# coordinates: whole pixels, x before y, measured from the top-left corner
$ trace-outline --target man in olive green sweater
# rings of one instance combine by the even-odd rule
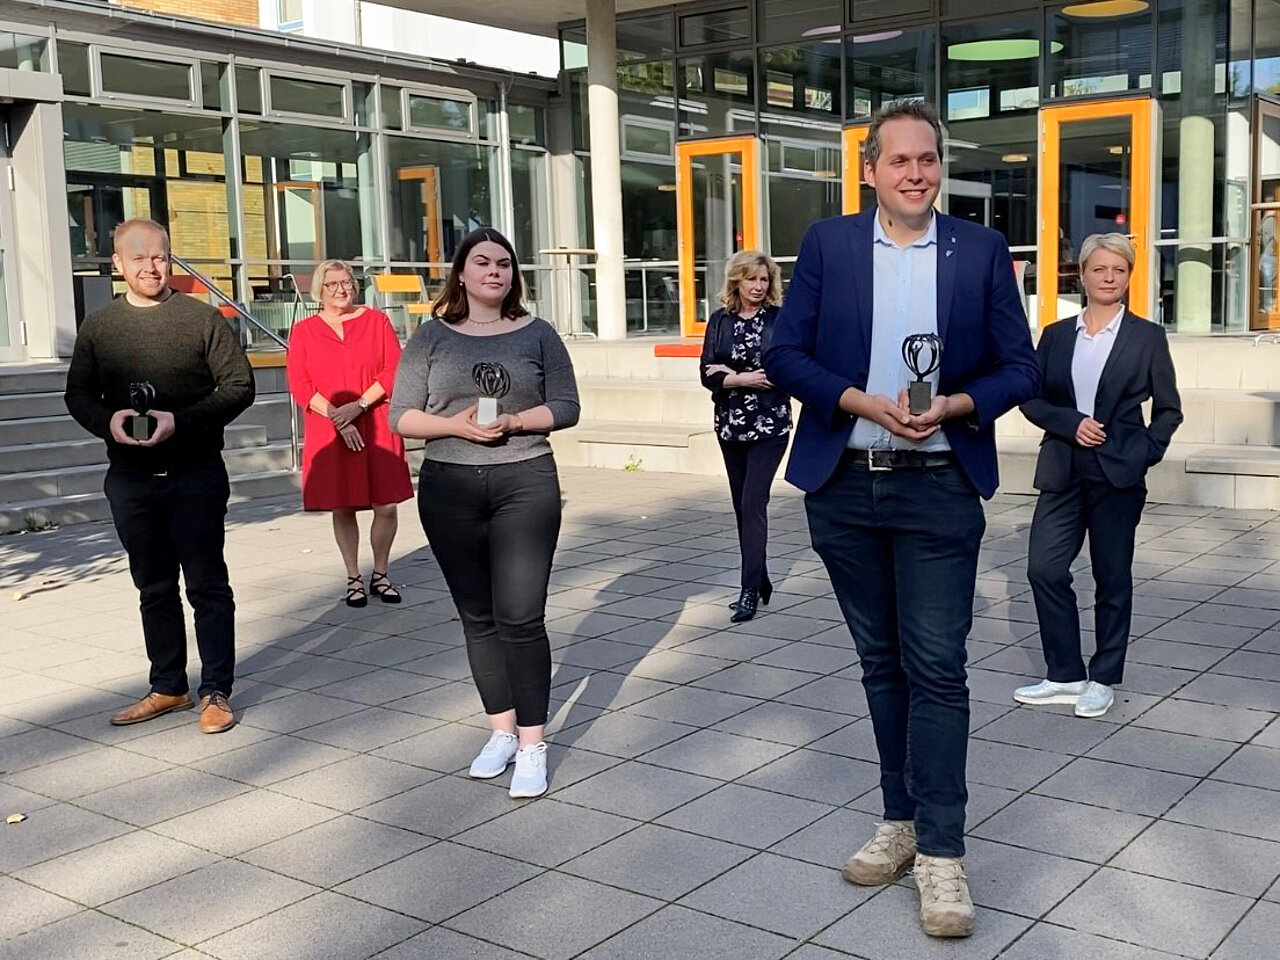
[[[232,328],[215,308],[169,289],[170,253],[168,232],[152,220],[134,219],[121,224],[115,231],[113,265],[126,282],[127,292],[84,322],[77,336],[64,399],[71,414],[85,428],[106,441],[110,465],[104,486],[118,534],[127,552],[133,581],[138,589],[145,645],[151,665],[149,695],[110,718],[116,726],[136,723],[192,706],[186,671],[187,646],[179,586],[180,571],[193,609],[203,676],[199,688],[199,728],[207,734],[227,730],[236,722],[228,700],[234,676],[234,602],[223,554],[229,481],[221,455],[224,427],[254,402],[253,372]],[[129,428],[131,385],[146,382],[155,389],[149,416],[155,420],[150,438],[137,440]]]

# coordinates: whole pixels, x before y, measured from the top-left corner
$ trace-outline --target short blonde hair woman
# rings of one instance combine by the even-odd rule
[[[775,261],[759,250],[736,252],[726,263],[725,279],[719,298],[723,305],[708,320],[700,364],[702,383],[713,396],[715,431],[724,457],[737,524],[742,562],[740,598],[733,606],[732,623],[748,620],[755,616],[758,604],[768,604],[773,589],[767,571],[767,511],[770,487],[786,448],[791,427],[790,398],[770,384],[763,370],[763,353],[770,346],[782,296],[781,273]]]
[[[742,308],[742,281],[760,269],[766,270],[768,279],[768,284],[763,303],[769,306],[778,307],[782,301],[782,287],[781,272],[777,264],[766,254],[758,250],[743,250],[732,255],[726,264],[725,279],[717,298],[730,312],[737,314]]]
[[[1131,272],[1136,256],[1135,247],[1126,235],[1114,232],[1105,234],[1093,234],[1086,237],[1081,246],[1078,263],[1082,272],[1087,267],[1090,257],[1100,250],[1104,250],[1123,258],[1127,263]]]
[[[310,287],[318,311],[295,325],[290,334],[286,368],[291,393],[304,412],[303,473],[302,489],[304,510],[331,512],[335,537],[347,574],[346,604],[353,607],[367,606],[369,591],[384,603],[397,603],[402,599],[388,577],[389,556],[398,525],[397,505],[413,495],[402,439],[390,430],[387,410],[402,349],[387,314],[359,303],[359,285],[349,264],[330,258],[317,265]],[[359,569],[359,532],[357,511],[373,511],[370,538],[374,562],[368,593]]]

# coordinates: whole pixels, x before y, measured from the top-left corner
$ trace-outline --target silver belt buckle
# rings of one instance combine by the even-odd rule
[[[887,472],[892,470],[892,466],[888,463],[888,456],[892,451],[888,449],[881,449],[873,448],[868,450],[868,467],[869,471],[878,472]],[[878,461],[878,454],[884,454],[886,455],[882,461]]]

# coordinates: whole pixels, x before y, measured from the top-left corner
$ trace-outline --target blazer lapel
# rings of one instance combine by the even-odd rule
[[[1126,309],[1118,329],[1115,342],[1101,372],[1094,406],[1095,418],[1104,423],[1108,422],[1098,415],[1105,412],[1109,418],[1110,412],[1108,405],[1111,399],[1108,388],[1116,376],[1115,372],[1125,352],[1130,346],[1135,334],[1136,318]]]
[[[862,342],[863,354],[869,361],[872,346],[874,260],[872,223],[877,211],[873,208],[865,214],[848,219],[852,273],[855,286],[857,321]]]
[[[1072,407],[1076,407],[1077,399],[1074,387],[1073,366],[1074,352],[1077,341],[1076,320],[1058,320],[1055,325],[1063,328],[1064,332],[1058,336],[1067,342],[1056,352],[1059,358],[1055,364],[1057,368],[1054,372],[1054,376],[1061,377]]]
[[[955,236],[954,225],[950,218],[939,214],[935,214],[937,221],[937,332],[945,347],[952,303],[956,267],[958,243]]]

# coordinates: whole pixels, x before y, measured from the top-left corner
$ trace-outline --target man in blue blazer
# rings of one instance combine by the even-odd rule
[[[941,178],[943,139],[936,111],[924,102],[899,102],[883,108],[872,121],[864,148],[864,178],[876,190],[877,210],[812,224],[802,242],[792,280],[764,365],[770,381],[803,403],[786,478],[804,490],[813,546],[823,560],[856,645],[880,759],[885,822],[843,868],[845,878],[857,884],[887,884],[914,867],[924,929],[932,936],[968,936],[975,917],[963,867],[969,705],[964,647],[971,624],[977,561],[985,520],[981,504],[998,486],[993,424],[1000,415],[1038,393],[1039,374],[1007,244],[991,229],[933,212]],[[942,341],[941,367],[929,376],[933,400],[924,413],[911,414],[906,387],[914,377],[904,359],[903,340],[917,334],[934,334]]]

